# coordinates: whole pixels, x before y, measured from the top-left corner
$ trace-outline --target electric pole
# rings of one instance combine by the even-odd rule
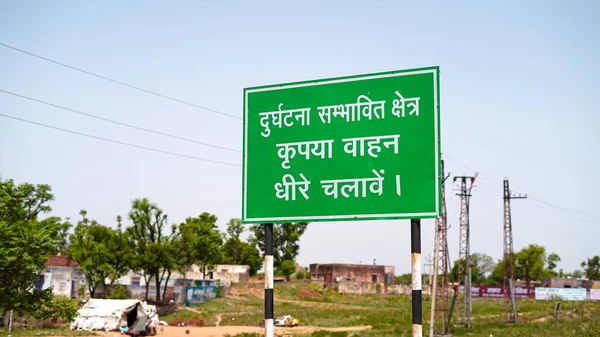
[[[445,182],[448,176],[445,176],[444,161],[442,161],[442,210],[441,216],[436,219],[435,227],[435,239],[434,248],[435,246],[433,281],[432,290],[432,296],[433,300],[431,318],[430,337],[437,336],[446,336],[449,334],[448,317],[449,313],[448,302],[448,269],[447,214],[445,198]]]
[[[514,253],[510,201],[512,199],[525,199],[528,195],[516,195],[511,193],[508,179],[504,179],[503,183],[504,187],[504,241],[504,280],[503,284],[504,288],[504,302],[505,322],[518,324],[518,312],[516,306],[514,295],[515,278],[514,277]],[[513,314],[511,315],[511,310]]]
[[[469,214],[470,192],[477,175],[477,172],[473,177],[469,176],[458,176],[454,177],[454,181],[460,180],[460,191],[457,195],[461,197],[460,227],[459,232],[459,261],[464,262],[458,264],[458,286],[462,282],[464,286],[462,303],[458,300],[458,308],[457,312],[460,319],[462,310],[462,323],[468,328],[470,328],[471,322],[471,271],[469,258],[470,252],[470,237]],[[467,189],[467,180],[471,182]]]
[[[431,278],[433,263],[433,259],[431,256],[431,254],[429,254],[425,259],[425,261],[428,263],[424,263],[425,269],[425,274],[427,274],[428,285],[429,285],[431,289],[432,282],[432,278]]]

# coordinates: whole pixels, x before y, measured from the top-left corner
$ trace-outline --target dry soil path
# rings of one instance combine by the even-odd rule
[[[246,326],[223,326],[221,327],[205,327],[201,328],[197,327],[166,327],[161,335],[159,330],[157,337],[222,337],[228,334],[232,335],[244,333],[263,333],[265,328]],[[307,326],[299,326],[301,327],[289,328],[276,328],[275,331],[276,335],[281,336],[291,336],[299,334],[309,334],[319,330],[333,331],[344,331],[353,332],[369,330],[372,327],[368,326],[343,327],[337,328],[323,328]],[[101,336],[108,337],[124,337],[115,331],[100,333]],[[189,334],[186,334],[186,330],[189,330]]]

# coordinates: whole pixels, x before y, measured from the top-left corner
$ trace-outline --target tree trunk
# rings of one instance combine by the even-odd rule
[[[156,277],[155,281],[156,287],[156,296],[155,298],[156,302],[160,302],[161,296],[160,298],[160,293],[161,287],[160,289],[161,281],[159,278],[158,272],[155,276]]]
[[[93,284],[88,284],[88,289],[90,293],[90,298],[94,298],[94,297],[96,286],[92,285]]]
[[[162,302],[164,303],[165,301],[165,297],[167,290],[168,283],[172,272],[170,271],[172,270],[168,270],[167,277],[164,286],[162,298]]]
[[[110,291],[112,288],[110,284],[107,286],[105,281],[103,281],[102,284],[105,295],[105,298],[109,298],[108,297],[110,293]]]
[[[145,279],[147,278],[145,276],[144,278],[146,282],[145,282],[146,284],[145,285],[146,289],[145,294],[145,299],[146,303],[148,300],[149,284],[149,280]]]

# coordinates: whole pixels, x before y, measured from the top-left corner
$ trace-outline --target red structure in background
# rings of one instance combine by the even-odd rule
[[[508,293],[508,289],[507,289],[502,286],[471,286],[471,293],[473,298],[504,298],[505,294]],[[515,287],[515,299],[535,298],[535,287]],[[462,285],[459,290],[461,293],[464,291],[464,287]]]

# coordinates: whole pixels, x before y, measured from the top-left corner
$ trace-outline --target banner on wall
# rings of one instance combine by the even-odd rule
[[[472,286],[471,289],[472,298],[504,298],[505,290],[503,286]],[[535,287],[515,287],[515,298],[518,299],[530,298],[534,298],[535,294]],[[464,291],[464,286],[461,286],[459,290],[462,294]]]
[[[545,300],[549,299],[553,297],[557,297],[566,300],[587,300],[587,290],[584,288],[545,288],[539,287],[535,289],[535,300]]]
[[[600,289],[590,289],[590,300],[600,300]]]

